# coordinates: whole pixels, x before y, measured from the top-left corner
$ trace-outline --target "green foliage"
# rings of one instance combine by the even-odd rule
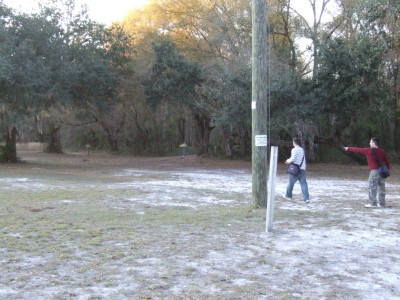
[[[224,64],[213,64],[205,66],[202,73],[202,81],[199,90],[202,97],[198,100],[198,105],[210,111],[217,126],[226,127],[240,123],[244,125],[251,126],[251,112],[248,108],[251,97],[251,68],[247,65],[240,65],[233,68]]]
[[[119,24],[106,27],[89,19],[86,10],[76,12],[74,1],[57,1],[42,6],[42,11],[34,14],[19,14],[9,9],[0,1],[0,97],[2,125],[23,128],[23,134],[35,132],[37,126],[25,120],[39,116],[46,118],[45,124],[59,127],[63,143],[77,149],[90,142],[90,131],[94,130],[97,140],[94,147],[104,148],[107,142],[111,150],[129,153],[162,154],[172,152],[184,140],[195,147],[200,145],[219,153],[230,147],[235,155],[248,155],[251,147],[251,68],[250,1],[184,2],[168,1],[168,8],[177,10],[177,14],[168,14],[167,6],[158,7],[156,11],[146,11],[143,17],[153,21],[137,29],[153,33],[135,32],[136,37],[152,36],[152,52],[141,53],[142,63],[135,62],[132,37]],[[269,61],[270,75],[270,128],[273,140],[288,140],[296,133],[311,141],[316,134],[350,144],[363,143],[371,134],[380,136],[384,146],[394,150],[399,148],[400,117],[398,113],[399,67],[399,2],[391,0],[385,1],[366,0],[362,1],[342,1],[343,11],[327,26],[309,27],[301,17],[293,15],[287,7],[287,1],[271,1],[270,8],[271,57]],[[296,45],[296,37],[311,35],[316,47],[314,78],[304,76],[306,69],[305,60]],[[94,122],[98,124],[74,129],[62,128],[66,124],[89,124]],[[144,69],[134,71],[133,66],[139,65]],[[164,35],[155,37],[161,28]],[[205,145],[211,137],[212,146]]]
[[[61,130],[60,134],[64,137],[62,146],[66,149],[72,151],[83,151],[87,152],[98,151],[104,151],[108,150],[108,145],[106,137],[103,130],[97,123],[95,123],[82,127],[67,127]]]
[[[10,157],[12,153],[12,148],[8,145],[0,145],[0,162],[6,162],[10,161]]]
[[[167,39],[154,42],[152,43],[156,57],[151,71],[151,75],[143,80],[143,84],[145,87],[145,92],[148,97],[148,102],[150,106],[155,107],[165,101],[171,101],[175,103],[182,103],[188,105],[193,105],[196,96],[195,87],[199,82],[200,70],[197,64],[190,62],[180,55],[174,43]]]
[[[122,110],[120,91],[121,80],[128,82],[128,76],[132,75],[130,62],[132,50],[129,37],[120,26],[116,25],[106,27],[89,20],[85,11],[75,13],[74,0],[60,3],[56,1],[50,6],[42,6],[42,10],[37,14],[20,14],[8,13],[8,17],[4,17],[0,32],[1,48],[0,71],[1,103],[4,104],[2,113],[10,115],[14,112],[21,116],[44,114],[51,115],[50,110],[54,111],[66,107],[71,110],[78,108],[87,110],[90,121],[97,119],[107,134],[109,141],[113,141],[112,147],[117,147],[118,132],[123,124],[115,125],[112,119]],[[60,119],[53,118],[53,122],[60,122]]]
[[[365,116],[369,116],[367,119],[376,121],[379,116],[385,116],[390,108],[389,103],[388,86],[382,79],[384,47],[380,41],[372,39],[370,37],[361,35],[356,37],[351,41],[346,41],[342,38],[338,38],[331,41],[321,47],[321,51],[320,60],[321,66],[318,73],[317,80],[316,92],[318,100],[318,111],[324,115],[334,115],[338,127],[343,129],[353,122],[362,117],[368,123]]]
[[[249,65],[243,64],[238,64],[234,66],[216,61],[218,62],[208,64],[203,67],[201,77],[202,81],[197,90],[199,97],[197,101],[197,106],[203,110],[208,112],[216,129],[213,135],[213,145],[211,151],[219,154],[224,152],[224,144],[229,144],[229,147],[233,154],[243,156],[249,155],[251,150],[249,143],[251,128],[251,113],[249,99],[251,99],[251,69]],[[218,141],[217,137],[220,137]]]
[[[336,149],[327,145],[318,145],[315,150],[316,154],[316,161],[314,162],[332,163],[349,164],[353,162],[354,163],[348,156],[346,156],[342,153]]]

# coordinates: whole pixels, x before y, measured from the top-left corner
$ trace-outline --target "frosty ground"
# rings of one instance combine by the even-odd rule
[[[394,166],[391,177],[387,181],[387,209],[366,209],[368,169],[364,166],[352,165],[308,165],[308,180],[311,197],[311,204],[302,204],[299,184],[295,186],[294,199],[289,201],[282,198],[287,180],[283,165],[279,165],[277,180],[273,232],[265,232],[265,209],[254,209],[251,197],[251,164],[247,162],[210,160],[194,156],[161,158],[146,158],[126,157],[97,154],[73,154],[51,155],[38,152],[22,152],[20,164],[0,164],[0,299],[400,299],[400,182],[398,167]]]

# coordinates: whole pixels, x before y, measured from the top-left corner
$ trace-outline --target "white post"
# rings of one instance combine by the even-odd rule
[[[274,205],[275,195],[276,177],[277,169],[278,151],[278,147],[276,146],[272,146],[271,149],[270,160],[270,164],[268,184],[268,189],[267,187],[268,193],[267,205],[266,224],[266,231],[270,232],[273,228],[273,223]]]

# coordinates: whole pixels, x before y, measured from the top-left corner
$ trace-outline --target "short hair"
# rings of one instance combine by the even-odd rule
[[[299,138],[295,137],[294,139],[293,137],[293,142],[297,145],[301,146],[301,140]]]
[[[376,146],[379,146],[379,139],[375,137],[372,137],[371,140]]]

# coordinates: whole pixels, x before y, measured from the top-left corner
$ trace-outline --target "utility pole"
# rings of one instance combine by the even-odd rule
[[[267,163],[268,143],[269,137],[267,137],[268,99],[269,82],[268,65],[268,46],[267,25],[266,14],[267,16],[266,0],[252,0],[252,105],[252,195],[255,207],[267,207]]]

